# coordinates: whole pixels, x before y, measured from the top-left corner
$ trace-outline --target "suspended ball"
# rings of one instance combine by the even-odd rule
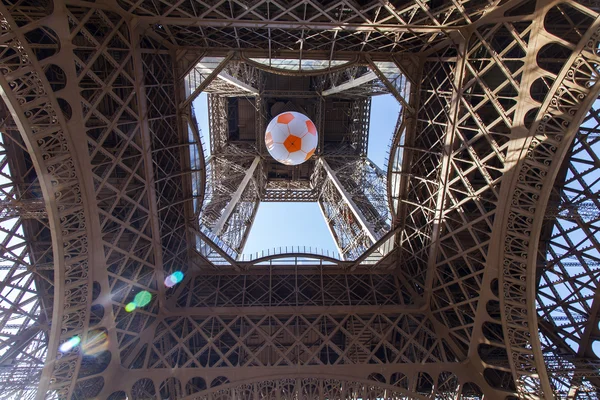
[[[265,141],[267,149],[272,157],[276,160],[286,165],[297,165],[302,163],[309,159],[315,152],[318,142],[318,135],[315,124],[306,116],[297,112],[284,112],[273,118],[267,127],[265,135]]]

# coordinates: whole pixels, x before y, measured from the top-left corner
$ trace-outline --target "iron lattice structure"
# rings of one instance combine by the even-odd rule
[[[506,0],[424,1],[154,1],[7,0],[0,4],[0,166],[0,389],[3,398],[138,399],[311,399],[324,398],[449,399],[597,399],[600,395],[599,185],[600,91],[600,7],[593,1]],[[249,258],[241,253],[260,201],[317,201],[339,248],[338,256],[299,247]],[[315,156],[296,169],[278,165],[267,156],[261,136],[267,122],[279,111],[300,110],[315,120],[321,139]],[[384,172],[366,158],[371,96],[389,92],[402,105]],[[190,104],[201,92],[209,93],[210,143],[203,144]],[[124,308],[143,290],[152,294],[149,304],[129,311]],[[165,278],[177,270],[186,276],[177,286],[166,286]],[[69,349],[61,345],[77,335],[82,344]]]

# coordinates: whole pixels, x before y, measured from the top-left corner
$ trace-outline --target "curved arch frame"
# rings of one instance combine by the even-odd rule
[[[515,167],[516,172],[510,185],[512,196],[505,210],[502,236],[505,245],[500,257],[502,264],[500,268],[499,285],[504,288],[500,300],[504,317],[502,321],[511,368],[519,394],[528,399],[536,395],[552,399],[552,390],[542,354],[538,333],[535,280],[536,268],[536,257],[541,227],[549,197],[561,164],[580,125],[592,104],[600,93],[600,81],[593,82],[592,76],[585,87],[574,81],[577,70],[591,61],[599,63],[600,58],[589,51],[590,42],[600,37],[600,19],[598,17],[576,48],[558,76],[537,115],[536,122],[529,131],[528,140],[523,147],[525,155]],[[573,104],[561,103],[561,94],[573,94],[569,100],[576,99],[580,103]],[[554,121],[550,131],[544,129]],[[563,131],[555,131],[558,125]]]
[[[260,257],[248,262],[237,262],[241,265],[253,266],[263,262],[280,259],[301,258],[306,258],[311,260],[320,261],[330,262],[336,265],[344,264],[348,264],[348,263],[325,255],[309,253],[301,252],[295,253],[286,253],[269,255]]]
[[[412,393],[405,389],[387,384],[366,379],[358,379],[354,377],[331,375],[323,375],[316,378],[314,376],[300,374],[282,375],[266,380],[262,378],[256,379],[252,379],[213,387],[201,392],[196,393],[185,397],[181,400],[210,399],[212,394],[215,394],[221,391],[234,390],[239,387],[248,386],[252,385],[254,388],[256,384],[272,382],[276,385],[280,382],[288,380],[294,380],[296,385],[296,390],[298,390],[298,382],[304,380],[315,379],[318,383],[328,380],[336,381],[344,384],[353,383],[357,383],[366,388],[373,388],[388,391],[392,393],[391,398],[389,394],[387,398],[409,399],[427,399],[428,397]],[[397,397],[399,395],[402,397]]]
[[[267,66],[258,62],[254,61],[249,57],[242,53],[240,56],[243,62],[247,63],[263,71],[279,75],[294,76],[315,76],[340,71],[357,64],[369,65],[365,62],[360,62],[359,58],[355,57],[342,64],[329,68],[325,68],[313,70],[302,71],[290,70]]]
[[[0,5],[0,22],[5,45],[19,54],[19,65],[3,64],[3,73],[0,77],[1,94],[29,150],[38,175],[51,229],[55,266],[53,321],[61,321],[51,325],[45,366],[38,388],[37,399],[45,398],[47,391],[56,390],[58,396],[68,396],[74,389],[81,364],[81,356],[77,354],[58,354],[58,347],[61,337],[79,335],[83,342],[87,334],[92,293],[88,267],[88,251],[86,223],[85,196],[77,169],[78,162],[69,149],[74,146],[56,98],[36,59],[24,38],[22,31],[15,24],[4,5]],[[81,305],[79,301],[78,293],[83,293],[87,300]]]
[[[535,251],[539,237],[539,233],[537,230],[542,222],[545,205],[547,204],[549,194],[556,176],[557,169],[568,150],[568,145],[574,134],[574,127],[579,125],[576,122],[581,120],[587,112],[590,103],[597,98],[588,94],[587,98],[583,99],[586,96],[580,96],[581,102],[577,111],[573,114],[570,123],[569,128],[562,133],[562,139],[558,139],[558,134],[551,138],[542,133],[537,136],[542,140],[532,139],[531,145],[532,151],[527,156],[528,158],[520,162],[519,166],[537,165],[535,152],[543,144],[548,143],[553,146],[560,141],[559,146],[554,147],[552,161],[549,165],[545,163],[547,167],[543,177],[542,189],[538,194],[537,201],[532,207],[531,203],[527,203],[526,207],[528,211],[523,212],[518,203],[506,205],[507,211],[512,214],[504,217],[505,221],[504,226],[509,226],[519,215],[523,215],[527,221],[530,229],[529,244],[525,258],[527,262],[525,275],[529,281],[526,294],[527,309],[531,312],[531,306],[535,311],[535,296],[531,289],[534,281],[532,278],[535,273],[535,261],[531,251]],[[50,167],[52,158],[45,158],[42,154],[42,143],[37,143],[35,139],[35,132],[28,124],[26,113],[17,99],[17,95],[12,93],[11,90],[18,90],[10,87],[10,83],[3,76],[1,81],[4,91],[4,95],[13,115],[20,117],[16,119],[24,136],[36,157],[36,168],[41,172],[48,170],[48,172],[41,173],[40,177],[46,179],[43,184],[44,190],[44,194],[47,204],[50,203],[49,211],[51,212],[51,222],[55,228],[55,232],[63,232],[59,229],[61,226],[61,219],[65,212],[65,209],[60,209],[61,203],[58,201],[63,201],[65,197],[54,198],[51,196],[59,191],[53,187],[54,183],[53,178],[55,176],[59,177],[62,183],[64,177]],[[552,115],[553,107],[558,110],[558,106],[551,102],[557,97],[553,96],[565,88],[574,88],[573,84],[565,84],[569,79],[568,72],[578,60],[578,55],[574,55],[562,72],[562,83],[558,79],[554,85],[551,94],[547,98],[543,108],[538,114],[538,116]],[[504,304],[513,302],[515,298],[509,286],[513,284],[512,276],[513,272],[509,271],[505,263],[505,270],[502,276],[506,278],[503,282],[506,289],[503,300]],[[38,76],[38,82],[44,89],[50,105],[56,110],[57,105],[56,100],[48,90],[48,85],[44,77]],[[536,340],[535,335],[537,331],[537,317],[535,313],[532,315],[529,311],[528,324],[526,327],[530,335]],[[71,165],[74,176],[70,176],[69,185],[69,190],[75,190],[75,185],[78,185],[76,170],[76,163]],[[535,362],[538,373],[545,375],[544,371],[543,360],[540,353],[535,355]],[[516,188],[521,177],[526,177],[528,170],[519,168],[519,175],[513,177],[513,182],[511,186]],[[63,250],[61,246],[64,243],[53,236],[53,244],[56,251],[62,251],[56,255],[61,255]],[[58,328],[54,326],[51,341],[56,351],[58,340],[55,333]],[[508,339],[507,343],[515,343],[511,340],[511,335],[516,335],[511,326],[511,330],[505,329],[506,334]],[[79,206],[74,206],[69,202],[64,202],[68,211],[77,209],[82,213]],[[595,84],[589,92],[597,93],[600,89],[599,85]],[[61,126],[63,128],[65,124],[59,111],[57,117]],[[64,154],[57,150],[56,157],[64,161]],[[58,272],[65,275],[66,264],[63,264]],[[512,365],[515,376],[521,376],[514,364]],[[68,133],[62,133],[68,135],[63,138],[68,147],[69,139]],[[36,66],[35,70],[39,73],[39,69],[34,58],[31,62]],[[29,51],[24,43],[20,44],[25,52]],[[517,310],[507,308],[504,312],[508,313]],[[537,124],[530,132],[536,132]],[[67,153],[72,158],[72,152],[69,152],[67,146]],[[545,391],[545,396],[550,396],[549,392]],[[62,310],[56,311],[58,307],[55,307],[55,312],[62,312]],[[585,40],[583,40],[581,46],[585,45]],[[80,256],[85,257],[84,251]],[[535,210],[532,217],[531,210]],[[65,148],[60,148],[63,153]],[[547,153],[543,157],[548,158]],[[59,292],[63,297],[63,291]],[[60,280],[61,284],[65,280]],[[548,379],[547,376],[541,378]],[[594,33],[590,28],[590,32]],[[513,229],[509,227],[507,230]]]

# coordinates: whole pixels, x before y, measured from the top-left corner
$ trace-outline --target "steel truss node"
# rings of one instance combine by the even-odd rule
[[[7,399],[228,399],[232,398],[541,399],[597,399],[600,395],[600,259],[599,225],[600,111],[600,11],[593,1],[410,1],[406,2],[304,1],[151,1],[84,2],[69,0],[0,3],[0,339],[0,393]],[[247,257],[243,252],[260,201],[317,201],[338,248],[339,256],[300,247]],[[316,154],[301,166],[289,168],[270,160],[261,135],[275,113],[292,110],[308,114],[321,134]],[[389,92],[402,105],[384,172],[367,159],[371,97]],[[204,144],[190,104],[201,92],[209,95],[210,141]],[[148,305],[129,307],[142,290],[151,294]],[[178,270],[184,274],[180,283],[165,279]],[[75,336],[81,344],[68,347]]]

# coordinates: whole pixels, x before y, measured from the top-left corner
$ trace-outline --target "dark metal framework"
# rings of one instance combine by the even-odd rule
[[[398,4],[381,1],[180,1],[101,2],[32,0],[0,3],[0,91],[6,110],[1,113],[0,170],[0,389],[4,398],[134,399],[333,398],[595,399],[599,397],[599,307],[598,179],[600,9],[591,1],[411,1]],[[248,260],[239,257],[258,202],[290,199],[319,202],[344,259],[295,248],[291,254],[269,254]],[[268,163],[259,133],[276,107],[301,108],[316,121],[323,138],[315,158],[293,174]],[[403,105],[384,174],[365,160],[369,97],[389,92]],[[190,104],[203,90],[211,95],[211,156],[206,158]],[[337,106],[353,117],[337,140],[331,123]],[[142,289],[151,293],[151,302],[128,313],[125,308]],[[165,276],[181,269],[186,278],[173,288],[165,284]],[[247,121],[243,128],[228,125],[233,112]],[[82,343],[69,350],[58,347],[76,335]]]

